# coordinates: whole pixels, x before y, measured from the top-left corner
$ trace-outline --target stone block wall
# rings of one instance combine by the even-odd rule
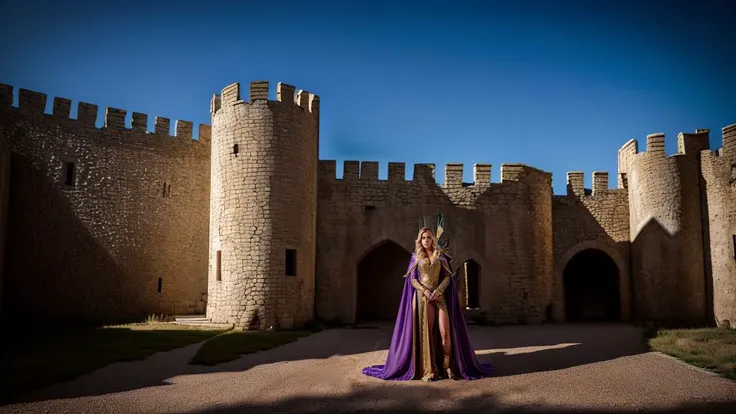
[[[655,321],[666,324],[696,325],[705,322],[706,313],[705,264],[703,258],[703,237],[699,154],[702,149],[708,148],[708,134],[680,135],[679,153],[669,157],[665,156],[664,134],[652,134],[647,137],[647,151],[638,153],[636,141],[630,141],[619,152],[619,173],[626,176],[630,206],[630,232],[634,303],[638,320]]]
[[[246,329],[262,329],[274,326],[287,329],[301,326],[313,317],[316,247],[318,131],[319,97],[302,90],[297,95],[293,86],[279,83],[276,102],[268,100],[268,81],[250,83],[250,97],[248,101],[240,99],[240,87],[237,83],[224,88],[221,95],[213,97],[212,106],[213,139],[210,264],[207,316],[215,322],[233,323]]]
[[[584,174],[581,170],[567,173],[567,195],[553,196],[554,258],[555,265],[554,278],[554,286],[555,298],[552,313],[555,321],[565,321],[565,306],[563,275],[565,267],[575,255],[587,249],[597,249],[607,254],[617,264],[619,275],[619,295],[621,299],[621,320],[628,321],[631,317],[631,290],[629,268],[629,204],[627,188],[609,189],[609,176],[607,172],[592,172],[592,191],[584,187]]]
[[[473,258],[480,266],[481,308],[488,312],[489,318],[498,323],[541,323],[552,296],[552,244],[551,177],[548,173],[523,165],[503,164],[501,183],[491,183],[490,164],[478,164],[474,166],[475,183],[462,184],[462,164],[446,165],[444,185],[436,184],[434,164],[415,164],[411,181],[405,179],[405,164],[389,163],[387,180],[378,180],[378,163],[370,162],[345,161],[342,179],[336,179],[336,162],[323,159],[320,163],[318,213],[316,308],[320,317],[350,322],[354,320],[357,296],[356,269],[362,258],[375,247],[389,240],[412,252],[421,216],[432,216],[435,220],[439,212],[444,213],[454,268]]]
[[[154,132],[146,131],[147,114],[133,113],[127,126],[125,110],[107,108],[102,128],[96,127],[98,109],[96,105],[79,102],[77,119],[70,119],[71,100],[54,97],[50,113],[45,113],[47,95],[20,89],[18,107],[12,107],[12,88],[3,85],[0,113],[0,135],[9,138],[12,151],[3,312],[5,317],[14,321],[47,321],[56,319],[86,321],[139,319],[153,313],[179,314],[203,311],[206,288],[209,190],[209,125],[200,125],[198,141],[192,138],[192,122],[176,121],[176,136],[169,136],[169,119],[156,117]]]
[[[736,135],[736,123],[722,128],[723,147],[715,153],[708,150],[701,152],[702,174],[707,197],[705,207],[706,219],[704,223],[707,227],[705,245],[707,250],[705,257],[709,261],[711,272],[705,276],[710,315],[718,326],[736,326],[736,207]]]

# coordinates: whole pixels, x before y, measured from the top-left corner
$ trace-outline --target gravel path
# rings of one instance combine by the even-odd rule
[[[498,371],[495,377],[476,381],[390,382],[363,376],[359,370],[366,365],[383,363],[393,327],[387,323],[355,329],[327,330],[273,350],[245,356],[237,360],[214,367],[192,366],[185,364],[198,348],[199,344],[155,355],[144,361],[117,363],[70,382],[55,385],[27,397],[27,402],[0,407],[0,412],[44,413],[171,412],[430,412],[535,412],[558,413],[580,412],[597,413],[648,412],[707,413],[736,412],[736,383],[643,348],[640,329],[626,325],[583,325],[569,324],[530,326],[486,327],[469,326],[471,336],[481,361],[494,363]]]

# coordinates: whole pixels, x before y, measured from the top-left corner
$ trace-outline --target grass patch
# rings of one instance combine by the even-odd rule
[[[688,329],[660,330],[655,337],[651,338],[649,342],[652,349],[680,359],[692,365],[710,370],[732,380],[736,380],[736,330],[725,328],[705,328],[701,329]]]
[[[198,327],[156,322],[149,322],[81,329],[51,330],[4,331],[0,347],[0,403],[6,403],[19,394],[41,388],[55,383],[70,380],[115,362],[138,360],[143,359],[157,352],[178,348],[207,339],[225,331],[218,329],[205,329]]]
[[[205,365],[215,365],[219,363],[227,362],[238,358],[242,355],[270,349],[298,340],[298,339],[309,335],[314,331],[304,330],[296,330],[292,331],[232,331],[216,337],[204,343],[190,362],[190,364]]]

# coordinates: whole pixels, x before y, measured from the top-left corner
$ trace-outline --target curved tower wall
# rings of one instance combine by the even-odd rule
[[[214,322],[232,323],[245,329],[294,328],[313,318],[316,245],[316,223],[319,97],[302,90],[296,96],[294,86],[278,83],[277,101],[268,101],[268,81],[250,83],[250,101],[241,100],[239,84],[231,84],[211,101],[212,125],[211,201],[210,226],[210,257],[207,316]]]
[[[705,275],[704,270],[700,173],[700,150],[708,148],[708,133],[679,135],[679,154],[669,157],[665,156],[664,134],[652,134],[647,137],[647,152],[637,154],[635,141],[626,144],[619,153],[619,168],[628,183],[630,206],[630,228],[633,289],[635,312],[639,320],[655,321],[667,324],[698,324],[704,320],[706,307]]]

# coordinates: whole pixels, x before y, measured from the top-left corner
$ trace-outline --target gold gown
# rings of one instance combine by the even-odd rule
[[[412,279],[411,284],[416,289],[413,302],[415,319],[415,328],[413,338],[413,348],[415,352],[415,370],[414,377],[427,381],[435,379],[444,375],[446,370],[451,366],[451,356],[443,353],[441,342],[436,340],[439,336],[429,331],[429,309],[427,305],[428,299],[423,293],[428,290],[430,294],[436,290],[440,295],[434,300],[434,322],[433,331],[439,331],[439,308],[447,312],[447,306],[444,295],[445,290],[450,282],[451,272],[446,262],[437,257],[432,263],[427,259],[419,259],[416,264],[420,280]],[[438,366],[438,355],[443,355],[441,372]]]

